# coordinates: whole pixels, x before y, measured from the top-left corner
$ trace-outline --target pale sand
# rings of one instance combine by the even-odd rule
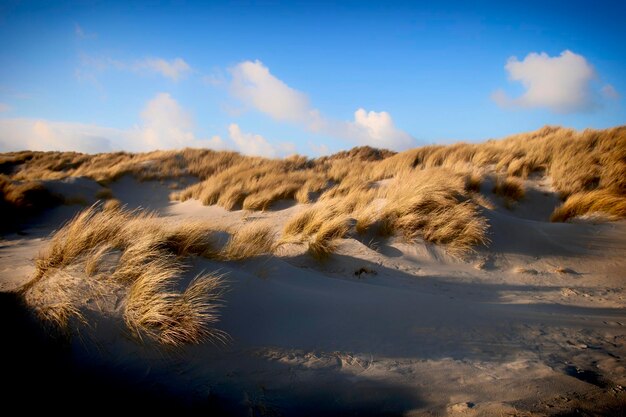
[[[153,384],[219,410],[219,415],[293,415],[360,414],[477,416],[482,415],[555,415],[580,410],[608,415],[626,407],[626,371],[623,360],[626,355],[626,223],[550,223],[545,220],[557,200],[546,183],[528,181],[528,197],[510,211],[493,196],[497,209],[488,212],[491,244],[465,260],[454,259],[441,248],[422,243],[408,244],[397,237],[383,242],[359,237],[343,240],[336,254],[323,264],[313,260],[298,246],[285,247],[276,257],[225,263],[195,259],[190,275],[217,269],[228,274],[229,288],[219,327],[234,339],[228,346],[197,345],[174,352],[162,352],[131,340],[119,324],[119,304],[99,305],[105,314],[94,314],[95,324],[80,330],[80,337],[73,337],[72,354],[79,363],[95,363],[131,374],[140,384]],[[229,227],[261,219],[272,223],[278,232],[287,218],[305,207],[284,202],[278,210],[262,212],[227,211],[219,207],[205,207],[196,201],[169,203],[167,183],[139,182],[127,177],[110,185],[116,198],[130,206],[154,209],[168,222],[205,218]],[[68,205],[48,212],[20,234],[5,235],[0,244],[0,290],[11,291],[28,281],[33,269],[32,259],[46,243],[46,236],[82,207]],[[81,181],[86,201],[92,201],[94,190]]]

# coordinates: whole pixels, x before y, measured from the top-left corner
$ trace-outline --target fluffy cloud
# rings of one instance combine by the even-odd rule
[[[268,69],[258,60],[254,62],[248,61],[240,63],[231,69],[232,80],[230,88],[232,95],[247,104],[277,120],[300,122],[308,122],[311,110],[306,95],[290,87],[270,73]]]
[[[349,136],[357,139],[360,143],[376,147],[386,147],[394,149],[405,149],[409,147],[413,144],[413,138],[406,133],[396,128],[390,114],[386,112],[367,111],[361,107],[354,114],[354,122],[347,122],[347,129],[351,132]]]
[[[31,119],[0,119],[0,151],[31,150],[49,151],[54,150],[87,152],[85,153],[107,152],[115,150],[144,151],[159,149],[179,149],[185,147],[192,147],[216,149],[226,149],[226,144],[218,135],[208,139],[197,138],[193,132],[193,119],[169,94],[161,93],[149,101],[141,114],[142,124],[128,129],[118,129],[79,123],[50,121]]]
[[[243,61],[229,70],[231,75],[230,90],[231,95],[245,104],[279,121],[285,121],[298,124],[313,132],[344,139],[361,144],[398,149],[404,149],[411,146],[414,141],[412,137],[395,126],[390,114],[386,112],[377,112],[358,109],[355,113],[355,121],[343,121],[333,120],[322,116],[319,110],[313,108],[305,94],[290,87],[285,83],[270,73],[269,69],[258,61]]]
[[[193,131],[194,127],[193,117],[168,93],[160,93],[147,102],[141,114],[141,124],[128,129],[117,129],[88,124],[30,119],[0,119],[0,152],[23,150],[60,151],[75,151],[88,153],[107,152],[122,150],[138,152],[158,149],[165,150],[189,147],[221,150],[230,148],[229,144],[218,135],[207,139],[197,138]],[[228,129],[230,139],[241,154],[271,157],[287,156],[296,152],[294,143],[271,144],[261,135],[243,132],[237,124],[231,124]]]
[[[296,149],[294,143],[281,143],[276,146],[269,143],[263,136],[256,134],[242,132],[239,126],[233,123],[229,127],[229,137],[235,144],[237,148],[242,154],[247,155],[261,156],[270,158],[274,158],[278,156],[284,156],[294,154]]]
[[[596,106],[594,99],[595,93],[591,82],[598,77],[594,69],[583,56],[567,50],[555,57],[551,57],[544,53],[530,53],[521,62],[515,57],[510,57],[505,66],[511,81],[521,82],[525,90],[523,94],[516,98],[511,98],[501,90],[496,91],[491,97],[495,102],[504,107],[522,107],[527,108],[540,107],[547,108],[558,113],[568,113],[589,110]]]
[[[172,79],[173,81],[177,81],[187,75],[191,70],[191,68],[183,59],[179,58],[169,61],[161,58],[149,58],[141,61],[137,61],[134,65],[135,68],[140,70],[145,69],[158,73],[164,77]]]
[[[219,136],[215,136],[210,139],[197,139],[192,130],[194,125],[191,115],[185,110],[167,93],[159,93],[151,100],[147,104],[141,115],[143,126],[133,133],[137,138],[136,142],[141,144],[144,149],[177,149],[188,147],[223,149],[227,146]]]

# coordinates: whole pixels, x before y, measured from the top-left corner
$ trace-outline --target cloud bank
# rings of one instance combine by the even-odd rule
[[[194,125],[191,115],[184,109],[167,93],[159,93],[147,103],[141,114],[142,124],[126,129],[118,129],[82,123],[49,121],[33,119],[0,119],[0,151],[34,150],[47,151],[75,151],[88,153],[107,152],[118,150],[125,150],[137,152],[159,149],[178,149],[186,147],[208,148],[218,150],[227,148],[227,144],[218,136],[207,139],[197,138],[193,132]]]
[[[15,118],[17,119],[0,119],[0,151],[4,152],[24,150],[55,151],[75,151],[88,153],[107,152],[114,150],[114,142],[122,143],[127,136],[127,131],[81,123],[63,122],[57,122],[33,119]]]
[[[557,113],[571,113],[591,110],[597,106],[596,98],[597,93],[593,88],[593,81],[598,78],[594,69],[588,61],[581,55],[565,50],[559,56],[551,57],[544,53],[530,53],[521,62],[515,57],[509,58],[505,66],[510,80],[521,83],[525,91],[521,96],[514,98],[509,97],[504,91],[498,90],[492,95],[492,99],[499,105],[503,107],[546,108]],[[603,88],[607,90],[604,95],[616,97],[617,93],[609,84]]]
[[[410,135],[396,127],[390,114],[384,111],[378,112],[366,110],[362,108],[357,109],[354,114],[354,120],[348,121],[333,120],[323,116],[320,111],[312,107],[307,96],[303,93],[290,87],[281,80],[274,76],[264,64],[258,60],[241,62],[230,69],[231,79],[229,90],[231,95],[249,107],[269,116],[274,120],[294,123],[302,126],[309,131],[347,140],[359,145],[367,145],[400,150],[408,148],[414,145],[414,140]]]
[[[127,129],[118,129],[89,124],[20,118],[10,119],[0,119],[0,152],[27,150],[50,151],[73,151],[87,153],[108,152],[122,150],[137,152],[149,151],[158,149],[162,150],[181,149],[187,147],[218,150],[235,149],[245,155],[262,156],[272,158],[290,155],[296,152],[295,144],[288,142],[273,144],[259,134],[243,132],[237,123],[228,126],[229,142],[216,135],[210,138],[198,138],[194,133],[194,122],[190,113],[186,110],[168,93],[160,93],[147,102],[140,115],[141,124]]]

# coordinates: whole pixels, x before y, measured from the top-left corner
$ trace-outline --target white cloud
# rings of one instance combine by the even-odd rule
[[[608,84],[607,84],[602,87],[601,92],[604,97],[610,99],[617,99],[621,96],[620,95],[612,85]]]
[[[36,150],[47,151],[76,151],[89,153],[104,152],[114,150],[113,142],[123,143],[128,136],[126,131],[80,123],[57,122],[33,119],[0,119],[0,151]]]
[[[412,137],[403,131],[396,128],[390,114],[386,112],[367,111],[361,107],[354,114],[354,122],[347,122],[347,127],[350,132],[350,136],[356,138],[361,144],[368,145],[375,147],[383,147],[395,149],[405,149],[410,147],[414,141]]]
[[[11,108],[8,104],[0,102],[0,113],[2,112],[6,112],[10,110]]]
[[[354,121],[342,121],[334,120],[324,117],[319,110],[312,107],[307,96],[303,93],[290,87],[285,83],[270,73],[269,69],[258,61],[243,61],[230,69],[231,76],[230,91],[231,95],[247,105],[279,121],[285,121],[295,123],[303,126],[309,131],[355,142],[359,144],[366,144],[379,147],[387,147],[395,149],[405,149],[411,146],[414,140],[411,136],[397,128],[388,112],[368,112],[363,109],[357,109]]]
[[[191,71],[191,67],[182,59],[180,57],[170,61],[160,58],[148,58],[140,61],[138,61],[134,64],[134,68],[140,70],[146,69],[158,73],[167,78],[177,81],[182,78],[183,78]]]
[[[214,136],[210,139],[197,139],[193,132],[194,123],[190,114],[185,110],[167,93],[160,93],[150,100],[141,114],[143,124],[138,133],[139,138],[136,142],[141,143],[145,149],[178,149],[188,147],[222,149],[226,148],[225,144],[219,136]]]
[[[141,114],[142,124],[128,129],[118,129],[79,123],[50,121],[31,119],[0,119],[0,151],[30,150],[55,151],[76,151],[89,153],[108,152],[116,150],[145,151],[160,149],[178,149],[186,147],[207,148],[219,150],[227,147],[225,142],[218,136],[207,139],[197,138],[193,132],[194,125],[191,117],[169,94],[160,93],[150,100]]]
[[[559,56],[551,57],[544,53],[530,53],[521,62],[515,57],[510,57],[505,66],[511,81],[520,81],[525,89],[523,94],[516,98],[511,98],[501,90],[496,91],[492,96],[493,101],[504,107],[522,107],[527,108],[540,107],[547,108],[558,113],[570,113],[578,111],[591,110],[595,105],[592,81],[597,78],[596,72],[584,57],[565,49]]]
[[[306,95],[291,88],[270,73],[268,69],[258,60],[253,62],[249,61],[241,62],[231,69],[232,80],[230,88],[231,94],[243,102],[247,104],[277,120],[299,122],[308,122],[311,110]]]
[[[270,158],[274,158],[278,156],[286,156],[295,153],[296,149],[293,143],[284,142],[277,145],[273,145],[267,141],[264,137],[258,134],[248,133],[244,133],[237,124],[233,123],[228,127],[230,139],[235,143],[237,148],[242,154],[246,155],[261,156]]]

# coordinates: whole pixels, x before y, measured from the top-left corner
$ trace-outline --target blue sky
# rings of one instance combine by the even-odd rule
[[[604,128],[626,123],[626,31],[624,2],[363,2],[263,2],[136,2],[132,5],[107,1],[60,2],[10,1],[0,4],[0,151],[23,149],[98,151],[125,149],[135,151],[186,147],[208,147],[276,157],[296,152],[313,156],[365,144],[399,150],[424,144],[482,140],[530,130],[549,124],[578,128]]]

